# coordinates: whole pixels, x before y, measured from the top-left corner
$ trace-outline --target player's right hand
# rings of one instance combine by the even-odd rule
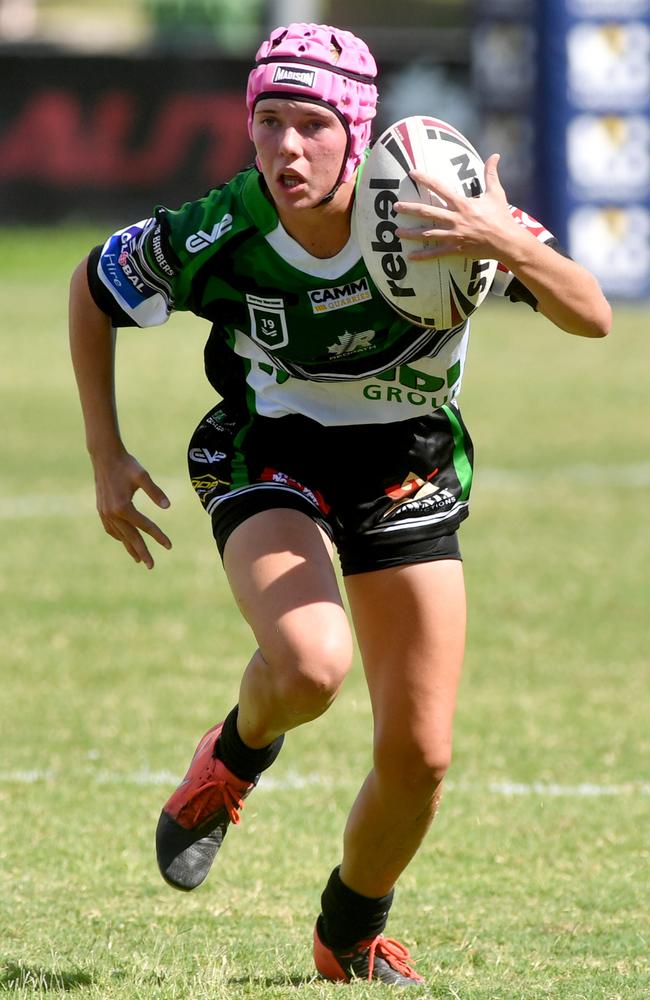
[[[170,506],[170,500],[135,458],[125,451],[110,459],[97,459],[93,461],[96,487],[97,510],[107,533],[122,543],[135,562],[142,563],[149,569],[153,569],[154,561],[142,533],[147,534],[163,547],[169,550],[172,546],[171,541],[158,525],[135,507],[133,498],[138,489],[142,489],[155,504],[164,510]]]

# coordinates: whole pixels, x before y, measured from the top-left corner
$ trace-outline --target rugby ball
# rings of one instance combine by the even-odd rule
[[[479,197],[484,191],[484,163],[472,144],[453,126],[434,117],[411,116],[394,123],[375,142],[363,166],[357,189],[353,212],[353,225],[367,269],[378,290],[400,315],[417,325],[440,329],[456,327],[475,311],[484,299],[494,278],[498,262],[448,255],[423,261],[408,260],[408,253],[420,246],[415,240],[402,241],[396,234],[398,227],[413,228],[418,226],[418,218],[395,212],[394,206],[397,201],[444,205],[444,201],[409,177],[410,171],[415,168],[441,181],[466,197]]]

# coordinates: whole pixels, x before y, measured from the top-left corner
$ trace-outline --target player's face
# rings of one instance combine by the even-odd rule
[[[345,128],[335,113],[319,105],[284,99],[267,98],[257,102],[253,120],[253,138],[262,172],[272,197],[280,211],[314,207],[332,190],[339,176],[347,147],[347,136]]]

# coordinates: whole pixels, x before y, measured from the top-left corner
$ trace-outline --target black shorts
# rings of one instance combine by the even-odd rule
[[[458,409],[450,404],[424,416],[391,424],[326,427],[298,415],[272,419],[243,413],[223,402],[206,414],[194,433],[188,451],[189,470],[194,489],[212,519],[213,531],[221,556],[230,533],[247,518],[266,509],[287,508],[302,511],[324,529],[337,548],[344,575],[419,562],[461,557],[455,530],[467,516],[472,477],[473,447]]]

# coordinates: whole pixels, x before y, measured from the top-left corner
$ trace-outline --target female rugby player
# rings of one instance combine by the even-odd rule
[[[140,488],[162,509],[170,502],[121,440],[114,394],[113,327],[162,324],[174,310],[189,310],[213,324],[205,352],[206,372],[219,397],[192,436],[189,452],[190,475],[207,513],[235,601],[251,628],[255,649],[243,675],[235,707],[202,737],[184,779],[163,808],[157,830],[157,856],[162,875],[171,886],[190,891],[204,880],[230,825],[239,823],[245,799],[279,752],[286,733],[326,712],[352,663],[353,627],[367,680],[374,721],[373,767],[362,784],[345,827],[341,859],[326,883],[314,932],[315,965],[324,978],[345,981],[358,977],[406,986],[422,983],[404,946],[383,935],[397,881],[417,851],[435,814],[451,753],[452,724],[465,638],[465,596],[457,530],[468,513],[473,448],[457,404],[470,324],[442,332],[411,326],[385,303],[370,279],[350,227],[356,177],[368,146],[376,109],[375,62],[365,43],[346,31],[322,25],[296,24],[275,30],[259,50],[247,87],[248,124],[257,162],[205,196],[173,211],[158,207],[151,218],[118,231],[78,266],[71,283],[71,347],[96,483],[98,511],[105,527],[135,561],[154,566],[145,535],[169,549],[169,537],[132,503]],[[528,304],[571,335],[602,337],[610,326],[610,308],[591,274],[558,251],[551,233],[507,204],[493,155],[486,162],[486,192],[479,198],[449,200],[448,208],[401,206],[414,220],[404,239],[433,236],[438,248],[417,252],[419,258],[451,253],[501,262],[493,291]],[[331,560],[337,550],[352,615],[348,622]],[[424,183],[444,197],[434,177]]]

